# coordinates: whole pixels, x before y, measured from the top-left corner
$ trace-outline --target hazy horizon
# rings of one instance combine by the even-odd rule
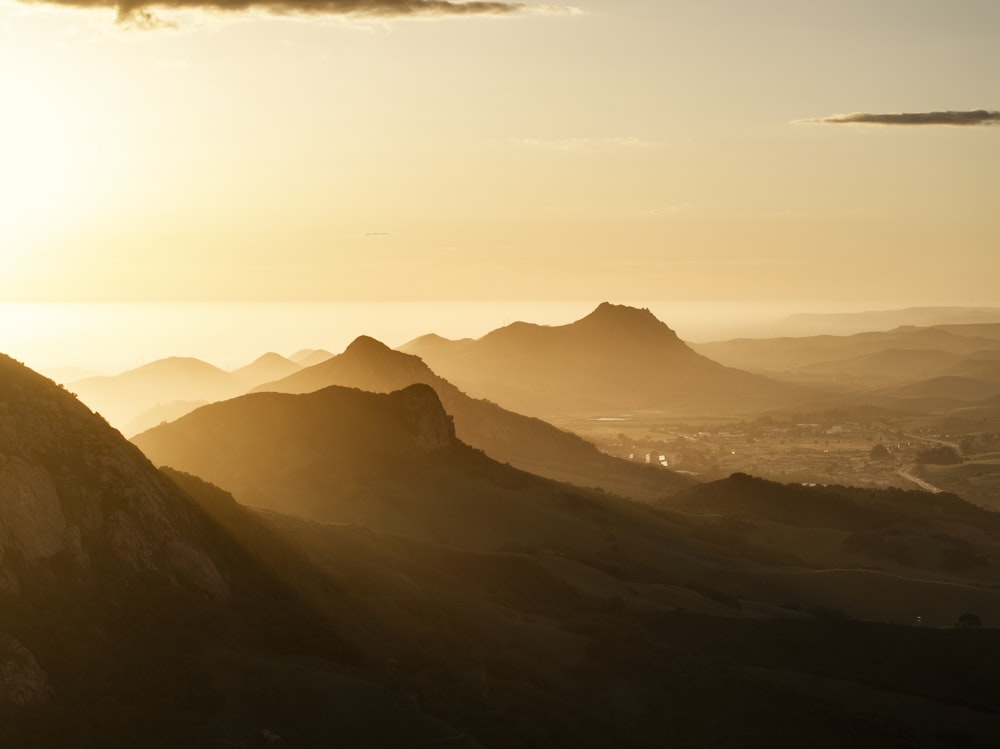
[[[422,335],[433,333],[449,338],[478,338],[495,329],[517,321],[546,325],[565,325],[585,316],[602,301],[648,308],[687,342],[706,342],[744,336],[768,336],[782,319],[797,313],[846,313],[900,308],[873,305],[784,302],[757,304],[735,301],[697,302],[601,299],[581,301],[356,302],[76,303],[0,303],[0,321],[6,353],[41,371],[75,367],[112,374],[170,356],[195,357],[225,369],[235,369],[272,350],[286,357],[301,349],[322,348],[337,353],[359,335],[369,335],[394,348]]]

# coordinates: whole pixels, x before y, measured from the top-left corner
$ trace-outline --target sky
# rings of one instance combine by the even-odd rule
[[[128,0],[0,0],[0,302],[339,302],[505,300],[664,300],[890,307],[917,304],[1000,305],[1000,114],[1000,2],[988,0],[573,0],[571,5],[364,0]]]

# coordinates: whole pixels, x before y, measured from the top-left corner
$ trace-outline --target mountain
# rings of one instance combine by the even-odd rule
[[[909,399],[945,399],[970,402],[986,400],[1000,394],[1000,378],[992,382],[968,377],[949,375],[922,380],[892,389],[880,392],[881,395]]]
[[[213,531],[196,507],[132,445],[68,393],[8,357],[0,356],[0,705],[36,705],[59,701],[63,695],[79,695],[91,687],[90,679],[107,679],[117,684],[118,658],[129,617],[147,625],[163,616],[162,628],[149,635],[149,646],[174,632],[173,606],[188,605],[192,612],[222,608],[233,594],[225,556],[215,547]],[[133,679],[135,668],[123,669]]]
[[[270,352],[259,357],[249,364],[232,372],[237,377],[244,382],[248,390],[261,384],[288,376],[301,369],[301,365],[276,353]]]
[[[435,374],[419,357],[393,350],[372,338],[361,336],[341,354],[276,382],[260,386],[257,391],[305,393],[333,385],[386,393],[419,383],[431,386],[454,421],[457,436],[469,445],[483,450],[495,459],[543,476],[584,486],[597,486],[613,492],[644,499],[658,498],[688,483],[685,479],[666,469],[632,463],[608,456],[578,436],[560,430],[545,422],[508,411],[489,401],[471,398],[449,382]]]
[[[333,353],[323,349],[301,349],[287,358],[302,367],[306,367],[313,366],[320,363],[333,356]]]
[[[241,377],[194,358],[172,357],[153,362],[114,376],[92,377],[67,385],[82,401],[101,414],[113,425],[127,433],[132,433],[132,422],[143,417],[146,412],[158,406],[165,406],[179,402],[197,404],[225,399],[246,391],[247,387]]]
[[[988,337],[976,335],[965,335],[938,328],[901,327],[885,332],[868,332],[845,336],[822,335],[793,338],[744,339],[698,344],[694,346],[698,351],[728,365],[755,371],[774,373],[815,370],[828,373],[841,371],[850,374],[856,373],[859,363],[863,364],[866,357],[885,356],[888,351],[908,352],[897,354],[891,358],[916,357],[918,352],[926,352],[927,361],[936,356],[944,366],[947,356],[967,357],[984,351],[999,350],[998,342]]]
[[[603,533],[589,521],[572,515],[573,501],[564,498],[570,489],[495,462],[457,439],[451,420],[431,386],[416,383],[389,395],[334,386],[302,395],[261,392],[206,406],[172,423],[162,425],[135,437],[134,442],[158,463],[197,475],[229,490],[245,504],[325,522],[355,523],[378,530],[462,548],[493,549],[506,545],[563,544],[568,536],[603,550]],[[585,504],[611,502],[631,525],[643,512],[637,504],[608,498],[580,500]]]
[[[585,318],[564,326],[545,326],[518,322],[492,332],[475,341],[456,341],[446,345],[439,336],[418,338],[402,346],[400,350],[423,357],[434,370],[471,394],[488,398],[519,412],[546,417],[585,413],[612,414],[630,410],[715,411],[744,412],[766,403],[789,399],[792,389],[755,375],[722,366],[689,348],[670,328],[645,309],[603,303]]]
[[[903,326],[918,326],[922,327],[985,324],[1000,323],[1000,308],[948,307],[917,307],[903,309],[871,311],[851,313],[801,313],[790,316],[779,322],[775,327],[782,335],[809,336],[830,334],[837,335],[848,335],[869,331],[886,331]]]

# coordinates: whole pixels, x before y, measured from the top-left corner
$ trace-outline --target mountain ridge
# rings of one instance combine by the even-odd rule
[[[253,392],[271,391],[297,393],[313,392],[331,384],[389,393],[418,381],[431,386],[455,421],[456,432],[462,440],[501,461],[544,476],[587,486],[601,486],[610,491],[652,500],[690,482],[665,469],[628,463],[604,454],[580,437],[561,430],[541,420],[509,411],[488,400],[472,398],[435,372],[419,357],[392,349],[369,336],[359,336],[340,354],[281,380],[258,387]]]

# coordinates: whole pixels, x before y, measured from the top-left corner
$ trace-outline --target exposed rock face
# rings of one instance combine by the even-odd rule
[[[31,651],[14,638],[0,634],[0,704],[11,704],[19,706],[25,706],[42,703],[50,697],[52,692],[48,683],[48,677],[44,670],[40,667]]]
[[[0,469],[0,548],[19,551],[29,561],[51,556],[63,548],[67,524],[55,485],[47,472],[18,456],[6,461]],[[0,552],[0,563],[4,556]]]
[[[417,384],[397,392],[392,396],[402,401],[407,416],[407,420],[412,430],[411,435],[415,445],[427,452],[454,445],[456,441],[455,429],[452,419],[445,411],[434,389],[427,385]]]
[[[0,354],[0,589],[15,593],[19,587],[17,576],[33,565],[60,555],[78,570],[87,567],[95,556],[115,560],[135,572],[154,572],[195,587],[215,598],[226,596],[226,581],[210,557],[190,543],[201,534],[201,522],[192,507],[135,447],[64,390],[11,359]]]

